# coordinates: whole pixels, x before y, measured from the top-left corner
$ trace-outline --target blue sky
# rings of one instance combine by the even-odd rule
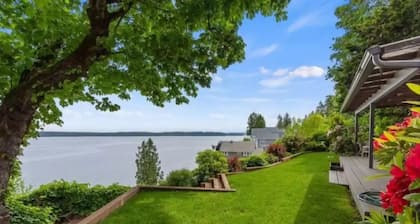
[[[81,103],[63,109],[63,117],[64,125],[60,127],[53,125],[47,126],[44,130],[53,131],[237,131],[244,132],[248,116],[252,112],[262,113],[268,126],[275,126],[277,114],[283,114],[287,112],[293,116],[301,117],[315,109],[316,104],[334,91],[332,81],[325,80],[325,74],[328,66],[333,65],[329,58],[331,53],[330,47],[333,42],[333,38],[341,35],[343,31],[338,30],[335,26],[337,20],[333,13],[336,7],[345,1],[332,1],[292,0],[288,8],[288,20],[276,23],[274,18],[258,16],[252,20],[245,20],[239,32],[247,43],[245,60],[217,73],[210,89],[201,89],[197,98],[192,98],[189,104],[181,105],[168,104],[163,108],[155,107],[143,97],[138,94],[133,94],[130,101],[114,101],[120,104],[121,110],[117,112],[98,112],[89,104]]]

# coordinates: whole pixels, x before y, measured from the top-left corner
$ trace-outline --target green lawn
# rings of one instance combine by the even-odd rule
[[[331,155],[327,153],[308,153],[278,166],[257,171],[230,176],[229,180],[232,186],[238,192],[230,193],[186,192],[143,192],[132,199],[124,206],[112,214],[104,223],[109,224],[119,223],[123,224],[138,223],[186,224],[190,223],[205,224],[236,223],[265,224],[269,223],[282,224],[313,224],[317,223],[322,224],[352,223],[359,218],[357,213],[351,202],[348,190],[344,187],[328,184],[328,165]]]

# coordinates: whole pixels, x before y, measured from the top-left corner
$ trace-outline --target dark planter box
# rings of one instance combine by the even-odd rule
[[[339,171],[344,171],[343,167],[341,167],[340,163],[336,162],[331,162],[330,165],[330,170]]]

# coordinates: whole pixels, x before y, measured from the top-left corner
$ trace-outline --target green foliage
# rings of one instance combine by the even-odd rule
[[[330,153],[309,153],[295,158],[285,163],[266,169],[234,175],[228,175],[230,185],[238,191],[227,194],[171,191],[157,191],[143,192],[129,201],[120,209],[110,215],[102,224],[146,223],[151,224],[229,224],[353,224],[359,217],[357,210],[352,204],[352,200],[348,193],[348,188],[328,183],[328,166]],[[239,211],[246,211],[244,214]]]
[[[136,167],[137,165],[136,180],[137,184],[156,185],[163,177],[163,173],[161,170],[159,156],[157,152],[157,149],[150,137],[147,141],[143,141],[140,147],[138,147],[138,151],[136,155]]]
[[[266,126],[265,120],[261,113],[259,114],[254,112],[250,114],[248,118],[248,122],[247,131],[246,130],[247,135],[250,135],[251,133],[251,129],[254,128],[265,128]]]
[[[215,1],[114,1],[112,5],[116,13],[120,13],[106,28],[109,34],[105,37],[99,37],[95,44],[103,49],[100,56],[92,59],[94,63],[89,68],[89,76],[81,75],[78,69],[72,68],[64,72],[75,76],[68,75],[54,90],[48,83],[46,90],[38,93],[45,96],[32,123],[32,134],[44,124],[62,124],[60,106],[68,106],[81,101],[92,103],[99,110],[115,110],[120,108],[103,95],[115,94],[122,99],[130,99],[129,92],[138,91],[154,104],[162,106],[164,102],[173,100],[177,103],[188,103],[188,96],[196,97],[198,87],[209,87],[212,73],[216,72],[218,68],[225,68],[234,63],[243,60],[245,55],[244,49],[245,45],[238,31],[243,19],[253,19],[258,13],[264,16],[274,16],[278,22],[286,18],[285,8],[288,0],[276,1],[261,0],[249,2],[225,0]],[[51,68],[69,57],[80,45],[82,41],[91,32],[87,10],[93,7],[88,2],[79,0],[50,2],[44,1],[7,1],[0,3],[0,82],[0,102],[15,87],[24,76],[35,76],[36,72]]]
[[[11,224],[55,224],[56,218],[52,211],[52,209],[48,207],[40,207],[28,205],[23,204],[20,200],[12,197],[9,197],[6,202],[6,207],[10,210],[11,220]]]
[[[279,115],[278,115],[277,119],[278,119],[276,127],[280,129],[284,129],[290,126],[291,125],[293,120],[288,113],[285,113],[284,118],[281,114]]]
[[[199,183],[208,180],[208,178],[214,177],[218,174],[227,172],[228,168],[227,158],[220,151],[216,151],[211,149],[207,149],[198,153],[196,160],[197,167],[194,171],[196,178]]]
[[[267,152],[263,152],[261,155],[261,158],[266,161],[266,162],[270,164],[275,163],[279,161],[279,158],[275,155]]]
[[[248,157],[247,156],[246,167],[251,167],[264,166],[268,164],[268,163],[264,158],[262,155],[252,155]]]
[[[193,172],[187,169],[181,169],[179,170],[175,170],[170,172],[166,178],[165,184],[163,185],[172,186],[193,186],[194,181],[193,180]]]
[[[34,206],[42,208],[51,208],[55,216],[61,221],[76,216],[85,216],[95,211],[103,206],[129,189],[129,187],[114,184],[107,187],[98,185],[91,187],[87,184],[82,184],[74,182],[67,182],[62,180],[60,181],[55,181],[46,185],[42,185],[37,189],[19,198],[22,203],[29,206]]]
[[[304,139],[301,137],[294,135],[286,135],[281,139],[281,143],[285,146],[287,151],[294,154],[302,150],[304,142]]]

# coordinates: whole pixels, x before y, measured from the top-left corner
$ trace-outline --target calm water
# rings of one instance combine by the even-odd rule
[[[26,185],[31,185],[35,187],[52,181],[56,179],[73,180],[80,182],[95,184],[102,184],[106,185],[114,183],[129,185],[135,185],[135,155],[137,150],[137,146],[148,137],[42,137],[34,141],[24,150],[24,154],[21,158],[22,163],[22,175]],[[238,140],[244,138],[240,136],[226,136],[196,137],[190,136],[178,137],[166,136],[164,137],[151,137],[157,147],[161,162],[161,166],[165,174],[174,169],[188,168],[190,169],[195,168],[195,157],[198,151],[209,148],[221,140]]]

